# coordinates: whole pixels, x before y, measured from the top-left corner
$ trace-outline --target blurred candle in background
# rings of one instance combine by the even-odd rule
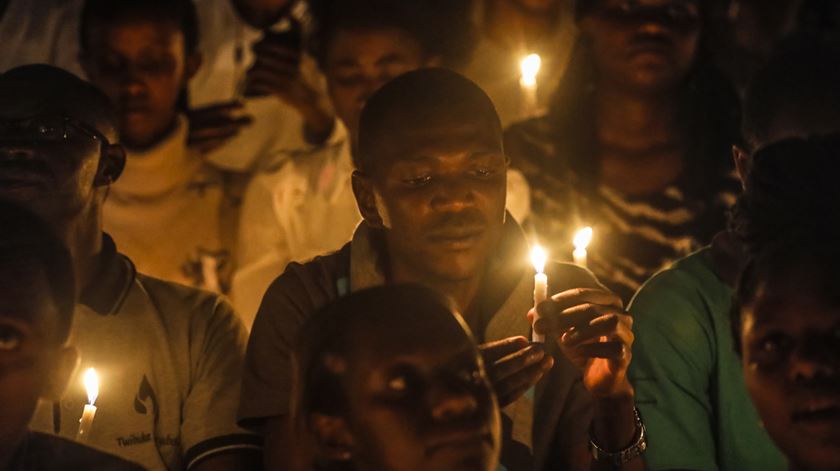
[[[575,235],[573,239],[573,247],[574,245],[573,257],[574,263],[583,267],[587,267],[587,249],[593,238],[593,229],[590,227],[586,227],[579,230]]]
[[[537,76],[540,70],[542,61],[538,54],[530,54],[521,60],[520,66],[521,76],[520,81],[520,85],[522,97],[522,108],[523,118],[533,117],[538,114],[539,109],[538,100],[538,87]]]

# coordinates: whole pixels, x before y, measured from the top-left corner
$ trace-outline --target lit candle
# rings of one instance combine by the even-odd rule
[[[573,259],[575,264],[585,267],[587,266],[587,249],[593,237],[593,229],[590,227],[585,227],[576,233],[573,240],[574,249],[573,254]]]
[[[539,313],[535,310],[539,304],[547,299],[547,276],[544,272],[545,265],[547,260],[547,255],[543,248],[537,245],[531,250],[531,260],[535,269],[534,300],[535,315],[533,319],[534,324],[539,318]],[[532,342],[544,343],[545,339],[544,335],[540,335],[533,331],[532,334]]]
[[[88,396],[88,403],[84,407],[83,414],[80,420],[80,424],[76,440],[81,442],[86,440],[89,434],[96,411],[97,410],[94,404],[98,396],[99,390],[99,383],[95,368],[90,368],[85,371],[83,378],[83,382]]]
[[[541,67],[541,57],[537,54],[530,54],[523,59],[520,64],[521,77],[520,78],[520,85],[522,96],[522,110],[525,117],[532,117],[536,115],[538,111],[538,100],[537,93],[538,89],[537,76]]]

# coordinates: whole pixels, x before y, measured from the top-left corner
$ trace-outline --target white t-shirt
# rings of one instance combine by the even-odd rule
[[[265,292],[273,280],[282,273],[290,262],[305,262],[313,258],[339,249],[350,240],[361,218],[351,184],[353,166],[349,139],[345,128],[339,125],[326,145],[316,150],[294,154],[278,159],[277,165],[256,173],[246,189],[241,208],[238,240],[236,252],[237,268],[233,278],[231,295],[235,308],[249,328]],[[519,171],[508,170],[507,208],[518,222],[524,220],[530,212],[530,195],[529,186]]]
[[[209,161],[223,168],[235,171],[250,171],[263,166],[265,160],[274,160],[280,155],[309,147],[304,138],[304,122],[297,110],[276,97],[243,98],[242,89],[248,69],[254,64],[255,58],[252,46],[263,38],[263,32],[252,27],[241,19],[232,4],[232,0],[196,0],[200,32],[200,50],[202,54],[202,66],[189,84],[190,106],[196,108],[236,100],[243,100],[245,107],[244,113],[253,117],[254,122],[243,128],[239,134],[206,156]],[[323,90],[323,80],[313,60],[305,55],[302,62],[302,74],[317,88]],[[307,13],[304,3],[298,2],[291,11],[291,16],[303,22]],[[281,31],[290,27],[289,20],[283,19],[269,29],[276,31]]]
[[[91,367],[96,369],[100,380],[99,395],[95,403],[97,409],[86,443],[142,465],[151,471],[188,469],[202,459],[229,450],[259,449],[259,439],[236,426],[235,417],[239,399],[243,357],[246,343],[246,331],[228,304],[217,295],[138,274],[129,260],[117,252],[111,239],[106,236],[95,283],[84,291],[74,319],[70,341],[80,352],[81,366],[57,408],[48,403],[41,403],[30,426],[37,431],[54,434],[57,424],[60,436],[75,439],[87,397],[82,382],[82,372]]]
[[[45,63],[63,68],[81,76],[81,70],[77,60],[79,49],[78,31],[81,0],[10,0],[0,18],[0,73],[21,65],[36,63]]]
[[[170,135],[153,148],[141,152],[128,150],[126,166],[121,176],[111,187],[104,208],[104,230],[112,236],[126,255],[133,260],[139,272],[163,279],[219,292],[227,288],[232,270],[232,248],[236,222],[235,201],[228,195],[222,173],[207,164],[187,148],[187,120],[181,117],[176,127]]]

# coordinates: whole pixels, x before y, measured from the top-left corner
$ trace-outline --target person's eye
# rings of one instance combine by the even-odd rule
[[[771,333],[761,337],[754,343],[753,350],[759,363],[765,363],[769,364],[778,362],[783,360],[793,347],[793,339],[789,336],[783,333]]]
[[[22,333],[17,328],[6,325],[0,325],[0,351],[10,352],[15,350],[20,346],[22,339]]]
[[[473,175],[479,178],[488,178],[493,176],[497,173],[494,169],[487,167],[483,167],[472,170]]]
[[[62,139],[66,136],[64,126],[54,123],[43,122],[35,124],[35,130],[40,137],[44,139],[51,140],[57,140]]]
[[[428,175],[419,175],[403,179],[403,183],[408,186],[413,188],[417,188],[422,187],[430,183],[432,179],[432,177]]]
[[[463,370],[459,373],[459,378],[466,383],[474,385],[478,385],[482,384],[485,380],[485,376],[481,369],[477,367],[472,368],[468,368]]]
[[[387,386],[390,391],[402,393],[405,392],[408,387],[408,382],[405,376],[399,375],[401,376],[395,376],[390,378],[387,383]]]

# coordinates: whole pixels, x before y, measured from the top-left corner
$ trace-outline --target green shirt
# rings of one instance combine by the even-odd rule
[[[709,247],[703,248],[656,275],[641,288],[629,308],[634,317],[635,342],[629,375],[636,392],[636,401],[649,433],[649,447],[645,456],[650,469],[728,470],[737,471],[757,470],[769,471],[786,469],[785,460],[763,428],[745,387],[740,359],[734,350],[730,324],[733,289],[717,276]]]

